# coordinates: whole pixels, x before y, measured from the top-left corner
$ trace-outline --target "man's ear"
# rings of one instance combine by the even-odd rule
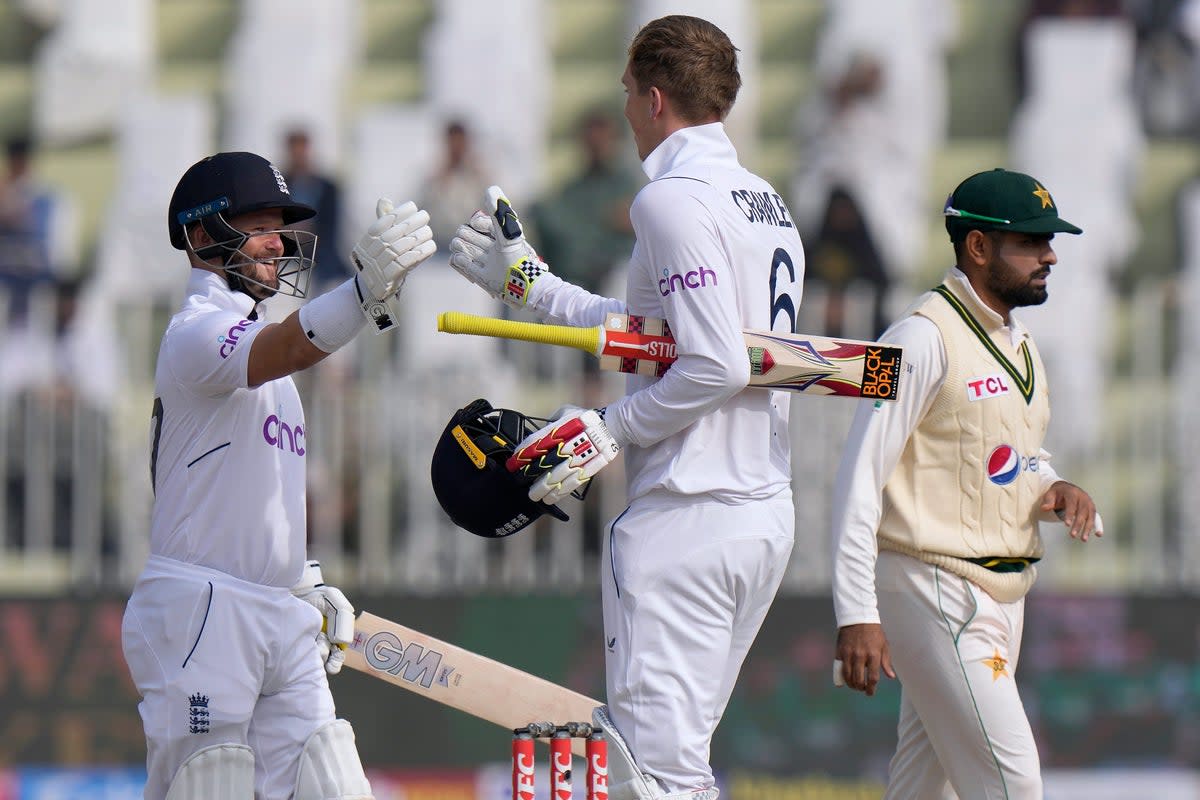
[[[973,229],[967,233],[964,243],[964,251],[971,263],[982,266],[988,263],[992,257],[993,241],[984,231]]]
[[[657,87],[651,86],[647,93],[650,105],[648,117],[653,119],[661,115],[664,107],[664,97],[661,91]]]
[[[189,224],[187,232],[189,239],[196,249],[212,244],[213,240],[198,220]]]

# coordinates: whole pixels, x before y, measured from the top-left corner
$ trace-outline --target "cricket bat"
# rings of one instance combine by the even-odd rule
[[[904,349],[899,346],[841,338],[765,331],[743,331],[751,368],[750,387],[793,391],[807,395],[896,400]],[[504,320],[456,312],[442,312],[437,319],[439,332],[480,335],[572,347],[599,357],[601,369],[661,377],[677,358],[676,344],[666,320],[610,312],[604,325],[590,328]]]
[[[345,665],[438,702],[509,729],[524,727],[532,722],[591,722],[593,710],[600,702],[539,677],[364,611],[356,618],[354,642],[347,648]],[[572,748],[577,755],[585,758],[585,740],[574,738]]]

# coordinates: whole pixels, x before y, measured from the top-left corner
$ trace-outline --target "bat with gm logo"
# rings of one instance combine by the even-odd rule
[[[805,395],[896,400],[904,351],[899,346],[843,338],[761,331],[743,331],[751,370],[750,387],[794,391]],[[676,344],[666,320],[627,314],[609,313],[604,325],[590,328],[504,320],[456,312],[442,312],[438,318],[438,331],[461,334],[472,334],[573,347],[598,357],[602,369],[660,377],[677,358]]]
[[[591,722],[593,710],[600,702],[539,677],[364,611],[355,620],[355,640],[346,650],[346,666],[511,730],[536,722]],[[577,755],[586,757],[584,739],[574,739],[572,748]]]

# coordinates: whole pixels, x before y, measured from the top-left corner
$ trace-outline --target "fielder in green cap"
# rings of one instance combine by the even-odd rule
[[[897,403],[861,403],[848,436],[834,488],[834,605],[839,628],[834,679],[872,696],[882,674],[901,681],[901,715],[885,798],[976,797],[1042,798],[1039,752],[1013,678],[1021,646],[1025,596],[1033,584],[1044,549],[1038,523],[1062,520],[1070,536],[1084,543],[1104,529],[1091,496],[1057,475],[1043,446],[1050,413],[1044,367],[1027,329],[1012,315],[1013,308],[1046,302],[1048,276],[1058,260],[1050,243],[1056,233],[1079,234],[1081,229],[1062,219],[1051,194],[1036,178],[998,168],[967,177],[948,198],[943,211],[957,261],[938,286],[918,299],[880,338],[904,347],[906,370]]]

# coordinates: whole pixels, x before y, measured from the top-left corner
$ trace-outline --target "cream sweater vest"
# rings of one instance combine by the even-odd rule
[[[1017,349],[993,312],[987,311],[960,280],[949,280],[915,303],[913,313],[927,317],[938,327],[946,350],[947,371],[944,383],[910,439],[883,491],[883,508],[878,537],[880,548],[907,553],[973,580],[1002,602],[1018,599],[1028,591],[1037,573],[1031,567],[1020,573],[995,573],[967,560],[994,557],[1040,558],[1044,550],[1038,526],[1040,491],[1038,457],[1049,419],[1049,405],[1043,364],[1030,338]]]

